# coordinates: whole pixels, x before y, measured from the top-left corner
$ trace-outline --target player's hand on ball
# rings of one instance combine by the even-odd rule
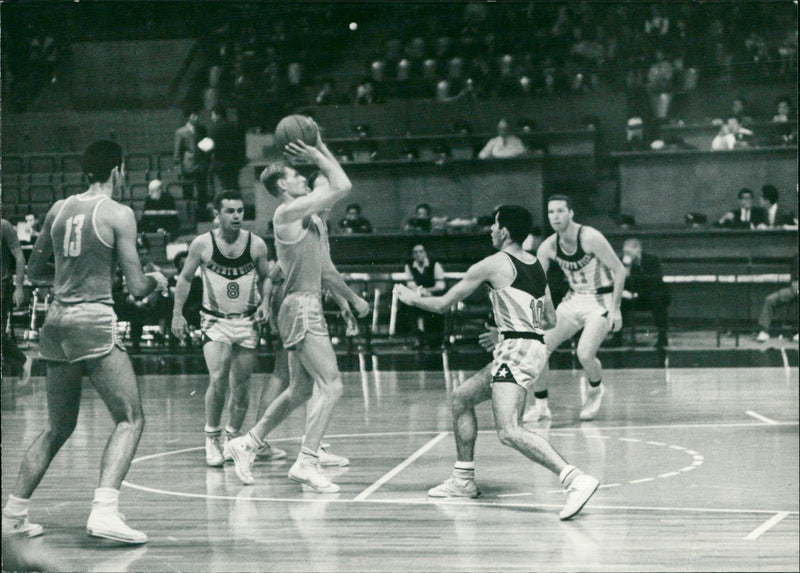
[[[315,147],[310,146],[300,140],[295,140],[286,145],[283,151],[292,158],[301,161],[310,162],[316,164],[323,156],[320,150]]]
[[[359,318],[363,318],[369,314],[370,310],[370,305],[362,297],[357,297],[356,301],[352,304],[356,315]]]
[[[620,309],[616,309],[613,313],[612,326],[612,332],[616,332],[620,331],[623,325],[623,321],[621,311]]]
[[[482,348],[491,353],[499,342],[499,331],[496,327],[485,325],[488,330],[485,332],[479,335],[479,343]]]

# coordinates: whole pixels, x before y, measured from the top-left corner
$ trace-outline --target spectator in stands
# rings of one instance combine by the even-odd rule
[[[144,233],[153,232],[161,232],[171,236],[178,232],[179,225],[179,221],[174,199],[170,194],[163,191],[163,183],[157,179],[153,179],[148,185],[148,196],[145,200],[142,213],[139,224],[139,230]]]
[[[205,134],[198,123],[199,116],[196,108],[189,108],[186,112],[186,124],[175,131],[173,161],[182,179],[186,181],[184,188],[184,199],[195,199],[199,207],[198,212],[205,212],[208,202],[208,162],[206,154],[198,147],[198,143],[204,138]]]
[[[749,147],[746,138],[753,135],[753,132],[741,126],[737,118],[732,117],[720,125],[720,130],[717,135],[713,138],[711,145],[711,150],[715,151],[736,149],[740,148]]]
[[[506,158],[512,158],[521,156],[525,154],[527,150],[523,142],[511,132],[508,122],[505,118],[501,118],[497,125],[498,136],[491,138],[477,156],[481,159]]]
[[[239,190],[239,170],[243,163],[243,139],[237,127],[226,119],[226,113],[224,108],[218,105],[213,108],[211,112],[208,134],[213,142],[213,151],[211,163],[211,172],[216,192],[231,189]]]
[[[417,291],[423,296],[438,296],[444,293],[446,289],[444,270],[440,263],[428,255],[426,248],[423,244],[415,244],[412,249],[412,259],[405,264],[406,283],[408,287]],[[428,347],[434,349],[440,347],[443,341],[444,327],[444,315],[423,311],[414,307],[407,307],[414,324],[414,329],[418,348]]]
[[[115,288],[118,292],[116,302],[120,319],[127,320],[130,325],[130,336],[133,351],[137,352],[141,350],[141,341],[144,329],[146,323],[155,321],[159,328],[155,338],[157,342],[163,342],[166,329],[167,322],[171,317],[171,303],[166,292],[156,291],[143,298],[136,298],[128,292],[121,278],[117,277],[118,283]],[[137,239],[137,252],[145,273],[160,272],[161,268],[152,261],[150,246],[146,236],[140,235]]]
[[[645,151],[650,149],[644,135],[644,127],[642,118],[638,116],[634,116],[628,120],[626,130],[626,144],[628,151]]]
[[[664,347],[668,345],[668,307],[670,303],[670,293],[663,279],[663,273],[659,259],[654,255],[643,252],[641,242],[635,238],[630,238],[625,240],[621,259],[626,270],[626,279],[621,308],[623,319],[623,325],[633,324],[631,317],[633,312],[637,310],[651,311],[657,331],[656,347]],[[621,342],[621,331],[614,334],[613,342],[618,346]]]
[[[794,120],[791,107],[791,99],[785,96],[781,96],[776,101],[776,113],[771,120],[776,123],[788,123]]]
[[[354,203],[347,206],[345,216],[339,223],[339,227],[343,232],[348,234],[359,233],[371,233],[373,229],[371,223],[362,214],[360,204]]]
[[[17,366],[21,372],[19,384],[24,385],[29,382],[33,363],[32,358],[26,355],[16,344],[12,330],[10,335],[6,327],[13,329],[13,325],[9,325],[9,317],[14,306],[21,307],[24,303],[25,258],[14,228],[9,221],[3,218],[0,222],[2,235],[0,241],[2,253],[2,300],[0,329],[2,330],[2,352],[3,366],[7,363]]]
[[[415,215],[409,219],[404,228],[405,232],[425,233],[430,232],[432,224],[431,219],[431,208],[429,204],[425,203],[421,203],[415,207]]]
[[[793,212],[778,205],[779,194],[777,188],[769,183],[761,187],[761,204],[766,212],[766,220],[756,227],[760,229],[777,228],[787,226],[797,226],[798,221]]]
[[[789,286],[780,289],[768,295],[765,300],[759,319],[759,325],[761,330],[755,339],[759,342],[767,342],[770,338],[770,330],[774,317],[776,308],[790,304],[798,300],[798,253],[796,253],[793,260],[793,266],[791,276],[791,282]],[[798,341],[798,335],[795,334],[793,340]]]
[[[722,216],[715,224],[715,226],[722,227],[740,229],[753,229],[766,222],[766,213],[763,208],[757,206],[753,207],[754,192],[747,188],[742,188],[738,193],[739,207],[729,211]]]
[[[25,228],[27,233],[24,239],[20,239],[21,242],[34,244],[41,230],[41,223],[37,214],[35,213],[27,213],[24,218]]]
[[[737,96],[732,100],[731,112],[731,116],[736,118],[740,125],[749,124],[753,122],[753,118],[749,114],[747,108],[747,100],[743,97]]]

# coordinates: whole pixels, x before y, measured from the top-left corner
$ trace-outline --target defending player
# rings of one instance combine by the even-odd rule
[[[569,291],[557,308],[558,324],[544,336],[549,354],[583,328],[577,347],[577,356],[586,373],[589,388],[581,386],[582,403],[580,420],[592,420],[599,410],[603,394],[601,362],[596,357],[599,347],[609,331],[617,332],[623,325],[620,307],[626,274],[622,263],[604,236],[594,228],[575,223],[571,200],[566,195],[553,195],[548,200],[548,216],[550,224],[556,232],[545,240],[538,249],[537,256],[546,273],[552,260],[562,268],[569,284]],[[524,414],[525,421],[534,421],[551,417],[548,402],[546,377],[541,377],[535,386],[535,402]]]
[[[211,379],[205,395],[205,452],[207,466],[218,467],[224,464],[224,444],[220,444],[222,411],[225,404],[226,389],[230,386],[229,418],[225,431],[225,442],[238,435],[248,408],[249,382],[255,362],[255,353],[260,337],[258,325],[269,318],[268,304],[271,287],[266,243],[261,238],[248,231],[242,231],[241,226],[244,215],[244,204],[241,194],[233,189],[218,193],[214,201],[214,214],[219,221],[219,228],[199,236],[192,241],[182,272],[177,278],[171,331],[182,340],[187,335],[187,325],[183,310],[195,272],[200,266],[203,284],[203,301],[201,311],[201,330],[203,334],[203,352]]]
[[[577,514],[597,489],[599,481],[567,463],[545,438],[521,426],[520,419],[528,391],[539,376],[547,360],[544,332],[555,325],[556,316],[544,270],[537,258],[520,248],[533,222],[530,212],[519,206],[501,206],[496,210],[491,232],[492,245],[499,251],[470,267],[462,280],[441,297],[425,297],[403,285],[394,286],[401,301],[432,312],[442,313],[471,294],[483,283],[488,283],[495,321],[502,338],[495,347],[493,362],[454,390],[452,401],[453,427],[456,440],[457,459],[452,476],[442,484],[428,491],[428,496],[436,498],[476,497],[480,494],[475,481],[474,448],[478,430],[475,406],[491,398],[500,441],[555,473],[568,491],[566,504],[558,515],[563,521]]]
[[[2,535],[36,536],[43,532],[42,527],[27,520],[29,499],[55,456],[74,430],[78,418],[83,376],[87,375],[109,410],[115,425],[102,456],[99,482],[86,526],[88,534],[130,544],[146,543],[147,535],[128,526],[118,510],[119,489],[136,451],[144,424],[139,390],[131,363],[116,333],[116,316],[113,309],[112,280],[115,263],[119,262],[130,293],[141,298],[156,289],[167,289],[167,279],[159,272],[144,274],[136,251],[136,222],[133,210],[110,199],[121,186],[124,178],[121,147],[112,141],[98,141],[89,146],[83,156],[83,168],[90,183],[88,191],[56,202],[48,213],[30,258],[28,272],[34,282],[53,281],[54,302],[50,305],[40,336],[40,352],[47,364],[46,386],[49,422],[26,452],[16,483],[2,514]],[[52,255],[55,262],[54,276],[49,260]]]

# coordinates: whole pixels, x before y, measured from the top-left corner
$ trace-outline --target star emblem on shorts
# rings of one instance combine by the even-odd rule
[[[509,367],[504,363],[502,363],[496,372],[493,378],[496,381],[515,382],[513,374]]]

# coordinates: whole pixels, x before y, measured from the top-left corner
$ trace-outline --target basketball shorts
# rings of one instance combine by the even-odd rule
[[[579,328],[583,328],[588,319],[598,315],[607,318],[607,328],[610,328],[613,318],[611,309],[613,305],[613,293],[597,294],[576,293],[573,291],[569,291],[557,308],[556,312],[558,320],[567,320],[575,325]]]
[[[201,310],[201,331],[203,335],[203,342],[220,342],[232,345],[238,345],[244,348],[254,349],[258,346],[260,335],[252,317],[224,318],[211,315]]]
[[[286,296],[280,308],[278,316],[278,330],[284,348],[290,350],[302,342],[307,334],[328,336],[328,328],[324,317],[321,296],[320,292],[294,292]]]
[[[117,317],[112,306],[100,303],[63,304],[56,301],[49,306],[46,318],[40,332],[40,354],[44,360],[73,363],[102,357],[110,353],[115,345],[124,351],[124,347],[117,333]]]
[[[493,354],[494,358],[491,369],[492,383],[514,383],[529,390],[538,378],[545,366],[548,358],[545,344],[539,340],[527,339],[504,339],[496,346]]]

